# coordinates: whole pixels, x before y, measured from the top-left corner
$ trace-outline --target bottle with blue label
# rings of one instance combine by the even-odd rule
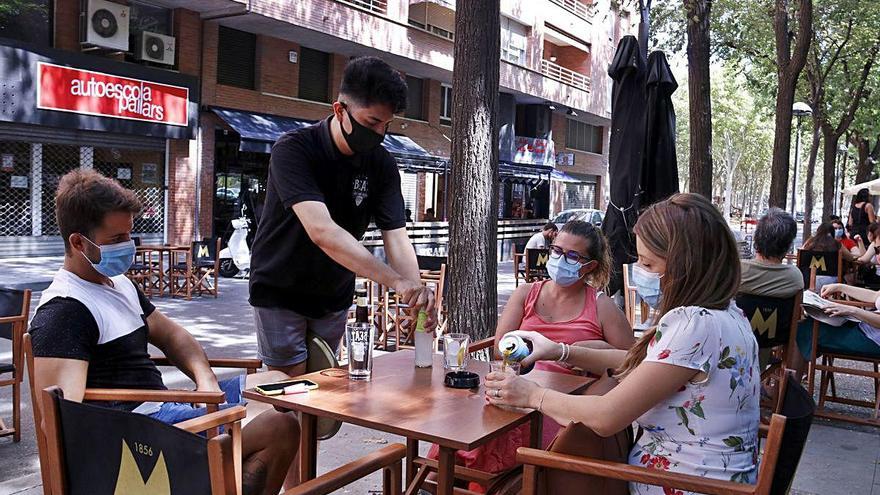
[[[531,342],[516,335],[508,335],[501,338],[498,344],[498,350],[504,360],[508,362],[520,362],[531,354],[533,348]],[[534,364],[527,367],[521,367],[520,374],[527,374],[534,368]]]

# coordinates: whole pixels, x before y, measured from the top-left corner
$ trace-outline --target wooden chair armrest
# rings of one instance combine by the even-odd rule
[[[27,321],[27,316],[15,315],[17,316],[0,317],[0,324],[18,323]]]
[[[400,462],[406,455],[406,447],[401,444],[392,444],[385,447],[312,480],[306,482],[294,488],[284,492],[283,495],[325,495],[340,489],[349,484],[374,472]]]
[[[523,447],[517,449],[517,462],[524,464],[608,478],[674,488],[713,495],[745,495],[754,493],[754,485],[657,470],[626,464],[556,453]]]
[[[92,388],[85,390],[83,400],[104,401],[156,402],[175,402],[194,403],[221,404],[226,401],[225,393],[183,390],[156,390],[134,389],[104,389]]]
[[[471,343],[468,347],[468,353],[471,353],[479,351],[483,349],[492,348],[494,345],[494,337],[490,337],[485,339],[484,339]]]
[[[209,365],[213,368],[226,368],[255,369],[259,369],[264,365],[260,359],[252,358],[208,358]],[[167,357],[161,356],[150,356],[151,360],[158,366],[175,366]]]
[[[220,426],[230,424],[242,420],[246,417],[246,408],[242,405],[229,408],[177,423],[173,426],[194,433],[198,433]]]

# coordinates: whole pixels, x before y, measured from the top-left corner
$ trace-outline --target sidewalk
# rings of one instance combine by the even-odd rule
[[[846,493],[880,495],[880,436],[875,428],[858,428],[817,420],[813,427],[791,493],[807,495],[826,495]],[[160,310],[186,327],[202,344],[210,357],[247,357],[255,355],[256,345],[251,309],[247,302],[247,280],[221,279],[220,298],[195,298],[191,301],[160,298],[152,300]],[[20,444],[13,444],[10,438],[0,439],[0,494],[19,494],[36,495],[42,493],[29,390],[25,385],[22,400],[23,432]],[[362,456],[388,443],[403,442],[403,438],[345,424],[337,436],[320,444],[318,472],[322,473]],[[0,286],[45,286],[61,262],[61,258],[36,258],[16,260],[4,260]],[[511,262],[499,265],[499,310],[514,288]],[[381,493],[381,475],[376,474],[337,492],[356,494]],[[0,389],[0,416],[11,421],[11,388]],[[181,373],[163,368],[163,378],[170,387],[184,386],[190,381]],[[866,381],[838,384],[852,389],[855,393],[868,394]],[[11,350],[5,341],[0,340],[0,362],[10,360]],[[39,293],[34,295],[34,307],[39,299]]]

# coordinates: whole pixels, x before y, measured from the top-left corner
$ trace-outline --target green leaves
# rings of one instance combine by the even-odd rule
[[[733,448],[737,452],[744,452],[744,443],[742,437],[736,436],[730,436],[724,439],[723,438],[723,443],[729,447]]]
[[[674,409],[681,422],[678,424],[684,426],[691,435],[695,435],[695,431],[690,427],[687,412],[683,407],[668,406],[672,409]]]
[[[736,365],[736,358],[730,355],[730,349],[727,345],[722,351],[718,365],[718,369],[729,369]]]

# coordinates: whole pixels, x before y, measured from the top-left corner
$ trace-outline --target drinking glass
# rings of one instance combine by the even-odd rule
[[[520,375],[521,363],[517,362],[508,362],[506,363],[502,360],[494,360],[490,362],[490,372],[494,372],[511,373],[516,375]]]
[[[349,378],[352,380],[370,380],[371,378],[373,355],[373,349],[375,338],[375,330],[372,324],[368,323],[356,323],[347,323],[345,332],[346,340],[346,347],[348,358]]]
[[[469,335],[460,333],[450,333],[442,335],[443,343],[444,368],[453,371],[463,370],[467,368],[469,356],[468,347],[470,343],[470,339]]]

